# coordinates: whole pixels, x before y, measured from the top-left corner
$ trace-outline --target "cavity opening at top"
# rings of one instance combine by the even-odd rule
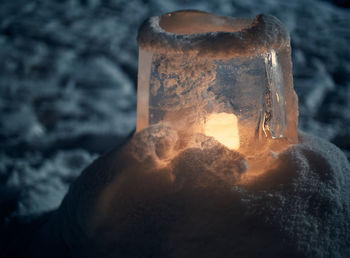
[[[216,15],[200,11],[186,10],[168,13],[161,16],[155,16],[148,19],[143,23],[139,30],[137,40],[140,48],[146,51],[167,54],[173,53],[180,54],[193,54],[200,57],[211,58],[220,58],[224,59],[236,57],[248,57],[266,53],[273,49],[278,50],[282,48],[290,46],[290,40],[289,33],[282,24],[276,17],[268,15],[257,15],[254,19],[246,18],[235,18]]]
[[[234,18],[221,16],[217,16],[209,13],[198,11],[176,11],[178,12],[169,13],[161,16],[159,22],[159,26],[165,31],[170,33],[183,34],[200,34],[214,32],[236,32],[247,28],[252,25],[254,19],[246,18]]]

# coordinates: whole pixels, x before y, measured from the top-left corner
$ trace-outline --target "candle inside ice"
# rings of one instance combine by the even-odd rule
[[[224,145],[248,156],[254,155],[251,150],[274,149],[275,140],[283,139],[284,144],[297,142],[297,119],[298,115],[297,98],[293,88],[290,42],[289,34],[278,20],[271,16],[260,15],[253,19],[238,19],[213,15],[208,13],[196,11],[179,11],[148,19],[140,28],[138,37],[139,51],[138,101],[137,116],[137,131],[156,123],[165,122],[185,138],[196,133],[202,133],[213,137]]]

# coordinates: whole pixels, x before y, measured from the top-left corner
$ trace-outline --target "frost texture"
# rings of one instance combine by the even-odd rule
[[[300,143],[291,147],[279,155],[269,170],[247,183],[239,183],[239,179],[244,167],[244,159],[236,152],[228,149],[211,138],[199,135],[192,140],[192,147],[176,153],[175,158],[160,157],[156,153],[165,149],[172,151],[179,149],[181,140],[173,129],[158,125],[150,127],[136,135],[121,151],[112,152],[100,158],[87,168],[73,185],[61,206],[37,238],[37,246],[33,245],[32,254],[39,255],[52,252],[52,247],[62,244],[68,247],[62,255],[74,254],[78,257],[229,257],[237,256],[250,257],[346,257],[350,255],[350,165],[343,153],[333,145],[318,138],[305,135],[300,136]],[[169,139],[161,132],[167,132]]]

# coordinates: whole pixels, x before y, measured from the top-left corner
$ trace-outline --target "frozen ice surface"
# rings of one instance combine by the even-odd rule
[[[350,165],[345,156],[337,147],[317,137],[300,134],[299,144],[292,146],[279,155],[268,171],[248,182],[240,182],[239,178],[244,171],[243,157],[236,152],[203,135],[196,136],[193,140],[193,147],[179,152],[181,139],[173,129],[156,124],[138,133],[122,150],[112,152],[100,158],[87,168],[72,186],[59,209],[37,237],[36,244],[32,249],[32,256],[39,257],[52,253],[62,257],[60,245],[66,246],[64,255],[73,254],[77,257],[232,257],[348,257],[350,253]],[[164,157],[158,155],[165,150],[169,150]],[[169,160],[168,157],[175,153],[175,157]]]
[[[215,130],[210,130],[215,139],[222,136],[221,128],[229,126],[231,131],[236,131],[236,143],[229,144],[244,154],[251,153],[251,148],[279,138],[285,138],[291,143],[297,143],[297,119],[298,115],[297,100],[293,87],[290,43],[289,34],[279,20],[273,16],[259,15],[254,19],[245,19],[217,16],[205,12],[193,11],[180,11],[149,18],[141,27],[137,38],[140,49],[139,56],[138,110],[137,132],[147,126],[161,122],[168,123],[185,137],[195,133],[204,133],[210,122]],[[238,121],[231,125],[216,126],[213,121],[213,115],[226,117],[230,114],[232,118],[225,121]],[[226,144],[229,139],[223,139],[222,143]],[[221,123],[219,116],[216,123]]]

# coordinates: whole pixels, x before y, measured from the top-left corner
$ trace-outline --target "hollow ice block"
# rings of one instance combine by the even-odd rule
[[[289,34],[279,20],[273,16],[259,15],[254,19],[224,17],[198,11],[178,11],[160,16],[152,17],[145,21],[139,30],[138,36],[139,52],[137,125],[137,132],[150,125],[162,122],[169,124],[185,137],[195,133],[203,133],[209,135],[213,132],[223,137],[235,138],[235,142],[227,146],[243,151],[276,139],[285,139],[291,143],[297,142],[297,122],[298,114],[297,99],[293,86],[290,40]]]

